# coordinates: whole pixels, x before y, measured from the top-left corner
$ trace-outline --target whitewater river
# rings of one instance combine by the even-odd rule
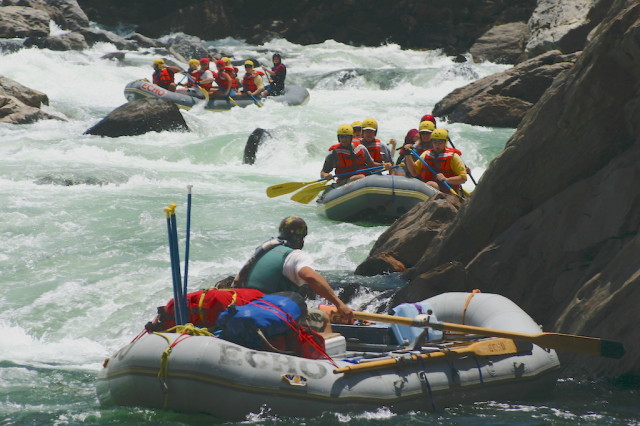
[[[99,59],[116,48],[105,43],[85,52],[57,52],[33,49],[0,55],[0,74],[49,95],[49,112],[65,117],[66,121],[47,120],[28,125],[0,125],[0,203],[2,207],[0,263],[0,424],[210,424],[216,419],[137,408],[100,408],[95,393],[95,379],[103,360],[132,339],[172,295],[164,206],[178,202],[177,217],[183,243],[186,212],[186,185],[193,185],[190,289],[199,289],[236,272],[258,243],[275,234],[280,218],[293,214],[306,218],[310,231],[306,246],[317,266],[335,286],[362,281],[375,290],[360,292],[352,305],[358,309],[372,308],[385,300],[377,295],[403,284],[397,277],[356,278],[352,273],[386,227],[339,223],[317,216],[313,205],[296,204],[286,196],[268,199],[264,188],[280,182],[316,180],[328,147],[334,143],[337,125],[372,117],[379,121],[379,137],[385,142],[392,137],[400,139],[449,91],[506,67],[493,64],[457,64],[437,52],[403,50],[394,45],[372,48],[354,48],[331,41],[305,47],[278,40],[252,47],[230,39],[213,43],[238,58],[255,57],[267,63],[272,51],[281,51],[288,69],[288,83],[308,87],[312,101],[299,108],[272,103],[219,113],[194,109],[183,113],[191,133],[157,133],[113,139],[82,135],[85,131],[125,101],[122,90],[128,81],[151,76],[151,57],[143,52],[128,53],[123,63]],[[538,402],[486,402],[429,413],[390,414],[386,409],[346,416],[328,413],[305,424],[329,424],[522,423],[639,423],[638,392],[598,380],[585,382],[564,379],[553,394]],[[493,158],[498,155],[514,130],[441,123],[449,131],[477,180]],[[247,136],[258,126],[272,131],[274,137],[260,148],[255,166],[241,164]],[[297,420],[252,416],[247,423],[297,425]]]

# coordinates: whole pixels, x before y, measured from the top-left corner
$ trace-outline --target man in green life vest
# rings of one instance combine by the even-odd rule
[[[283,219],[280,224],[278,237],[267,241],[257,248],[253,256],[243,267],[236,277],[232,286],[257,289],[267,294],[284,291],[299,291],[300,287],[306,283],[312,291],[336,306],[342,321],[353,322],[353,312],[334,292],[324,277],[313,269],[311,257],[302,250],[307,232],[307,225],[301,217],[290,216]]]

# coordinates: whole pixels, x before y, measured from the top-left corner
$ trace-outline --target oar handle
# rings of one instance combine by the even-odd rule
[[[426,162],[415,149],[411,149],[411,154],[422,162],[431,172],[434,176],[434,177],[437,176],[437,172],[433,169],[433,167]],[[443,183],[447,189],[448,189],[453,193],[459,196],[459,194],[444,180],[442,181],[438,181]]]
[[[339,177],[351,175],[369,171],[378,170],[383,171],[384,167],[382,166],[374,166],[376,167],[367,168],[354,171],[333,175],[333,177]],[[329,180],[332,178],[322,178],[318,180],[318,182],[324,180]]]

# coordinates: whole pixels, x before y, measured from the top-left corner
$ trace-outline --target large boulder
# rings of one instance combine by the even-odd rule
[[[84,133],[87,134],[114,137],[140,135],[152,131],[158,132],[167,131],[189,131],[188,127],[177,106],[173,103],[162,99],[154,98],[145,98],[127,103],[117,108],[110,113],[103,119]]]
[[[59,117],[54,116],[45,112],[38,108],[27,105],[15,97],[2,94],[0,94],[0,123],[19,124],[27,124],[44,119],[49,119],[64,120]]]
[[[524,116],[546,91],[557,76],[567,70],[572,68],[579,55],[578,53],[564,55],[558,50],[545,53],[535,58],[531,59],[503,72],[490,75],[463,87],[456,89],[436,104],[432,113],[437,116],[445,117],[452,122],[461,122],[474,125],[498,127],[517,127]]]
[[[528,36],[528,27],[526,23],[522,22],[515,22],[513,23],[503,24],[492,28],[475,41],[469,50],[475,62],[480,62],[487,61],[505,64],[515,64],[519,62],[523,55]]]
[[[634,259],[640,258],[640,187],[634,184],[639,175],[636,165],[640,159],[640,55],[640,4],[635,0],[616,0],[609,15],[597,29],[575,66],[558,78],[524,118],[503,152],[491,163],[469,201],[459,212],[452,225],[429,245],[419,263],[407,273],[412,287],[430,286],[426,273],[455,261],[465,266],[464,287],[505,294],[521,306],[547,330],[594,335],[625,342],[632,351],[615,364],[603,358],[561,353],[563,361],[576,371],[597,375],[640,374],[640,329],[630,311],[640,303],[640,267]]]
[[[2,4],[5,6],[19,6],[28,7],[42,11],[48,14],[51,20],[63,29],[68,30],[75,30],[89,26],[89,20],[87,16],[81,8],[76,0],[3,0]]]
[[[89,47],[83,35],[77,32],[71,32],[63,34],[41,38],[39,37],[32,37],[25,40],[24,47],[30,47],[35,46],[40,48],[44,48],[57,51],[83,50]]]
[[[50,17],[46,12],[29,7],[11,6],[0,7],[0,38],[37,37],[46,37],[50,34],[49,23]]]
[[[48,96],[44,93],[27,87],[13,80],[3,76],[0,76],[0,94],[17,98],[18,100],[27,105],[34,108],[39,108],[43,105],[49,105]]]
[[[136,50],[138,46],[134,41],[128,40],[109,31],[95,28],[83,28],[78,31],[84,38],[89,46],[91,46],[99,42],[111,43],[115,45],[117,49],[124,50]]]

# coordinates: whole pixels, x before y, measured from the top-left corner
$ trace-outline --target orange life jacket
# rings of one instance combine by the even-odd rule
[[[214,78],[217,84],[221,89],[225,90],[229,89],[229,84],[233,88],[234,81],[235,81],[231,75],[223,69],[219,72],[214,74]],[[227,75],[229,78],[229,80],[222,78],[223,75]]]
[[[422,159],[433,168],[436,173],[441,173],[447,178],[456,176],[451,167],[451,160],[456,153],[453,149],[449,148],[436,158],[432,149],[425,151],[421,156]],[[420,174],[419,179],[425,182],[430,181],[436,181],[436,176],[429,168],[422,164],[422,170]],[[461,185],[449,185],[455,190],[459,189]]]
[[[153,74],[153,84],[161,87],[167,89],[170,84],[174,82],[174,73],[167,68],[163,68],[163,69],[155,71]]]
[[[237,90],[240,86],[237,76],[238,69],[232,66],[228,66],[223,68],[227,73],[230,77],[232,81],[232,89]]]
[[[373,160],[377,162],[382,162],[382,154],[381,156],[382,145],[381,141],[379,139],[375,139],[373,143],[369,145],[366,144],[362,138],[360,142],[364,143],[363,144],[368,150]]]
[[[353,155],[348,148],[344,148],[341,144],[334,145],[329,148],[330,151],[336,151],[338,158],[338,166],[336,167],[335,174],[340,174],[353,172],[361,169],[366,168],[366,157],[364,153],[365,147],[359,143],[356,144],[352,143],[353,151]],[[351,175],[347,176],[339,177],[337,181],[339,182],[350,177]],[[366,174],[365,172],[357,174]]]
[[[265,74],[262,72],[258,71],[254,71],[254,73],[252,74],[245,73],[242,81],[242,85],[245,91],[250,92],[256,91],[258,87],[255,83],[255,79],[257,75],[263,76]]]

